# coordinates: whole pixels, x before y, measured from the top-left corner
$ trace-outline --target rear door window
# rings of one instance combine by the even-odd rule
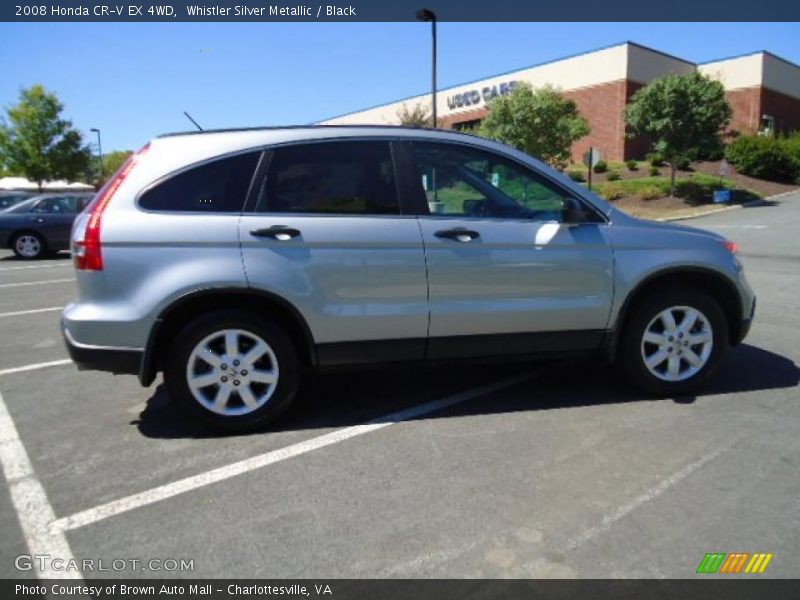
[[[197,212],[241,212],[261,152],[254,152],[225,158],[194,167],[173,176],[145,192],[139,199],[139,205],[146,210]]]
[[[262,187],[256,212],[312,214],[363,214],[380,215],[399,214],[400,210],[389,143],[380,141],[355,141],[306,144],[277,148],[271,161],[266,179]]]
[[[70,214],[75,212],[74,207],[74,200],[70,197],[51,197],[42,200],[33,208],[32,212],[38,214]]]

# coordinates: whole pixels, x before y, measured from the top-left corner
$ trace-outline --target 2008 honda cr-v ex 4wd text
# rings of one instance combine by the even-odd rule
[[[750,326],[756,304],[732,242],[704,230],[632,219],[539,161],[503,145],[461,133],[392,127],[324,127],[318,126],[194,132],[157,137],[128,160],[77,219],[72,232],[72,250],[78,281],[79,297],[63,311],[62,328],[72,358],[80,368],[137,374],[143,385],[150,385],[161,370],[172,399],[192,414],[227,430],[247,429],[272,421],[291,403],[305,368],[377,362],[592,353],[618,362],[633,382],[652,394],[669,395],[691,392],[712,376],[729,346],[740,343]]]

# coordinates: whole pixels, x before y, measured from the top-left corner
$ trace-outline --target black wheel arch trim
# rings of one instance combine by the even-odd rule
[[[256,288],[248,287],[221,287],[217,288],[208,288],[187,293],[175,299],[159,313],[149,333],[143,354],[138,375],[140,383],[144,386],[149,386],[154,380],[158,371],[159,362],[157,352],[160,335],[168,318],[183,306],[206,297],[219,296],[257,297],[264,300],[276,303],[289,312],[293,317],[303,333],[303,348],[306,352],[313,367],[317,365],[317,352],[313,336],[306,320],[301,313],[293,304],[277,294]]]
[[[740,314],[737,318],[733,320],[730,338],[731,343],[738,343],[744,336],[737,332],[733,327],[741,327],[741,323],[744,319],[742,312],[742,299],[736,284],[723,272],[699,266],[672,266],[653,272],[637,283],[633,289],[628,293],[617,314],[615,322],[611,323],[602,346],[603,352],[609,360],[613,360],[617,353],[619,338],[622,330],[622,326],[628,316],[632,300],[646,287],[656,280],[666,276],[694,275],[709,276],[724,284],[735,297]]]

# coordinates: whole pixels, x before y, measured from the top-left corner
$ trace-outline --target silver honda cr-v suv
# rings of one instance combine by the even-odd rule
[[[278,416],[292,401],[305,368],[363,363],[485,357],[593,353],[618,362],[635,384],[654,394],[682,394],[694,389],[713,375],[728,347],[741,341],[749,329],[756,302],[731,242],[706,231],[633,219],[535,159],[503,145],[460,133],[389,127],[300,127],[197,132],[158,137],[135,154],[110,180],[76,221],[71,240],[80,296],[62,313],[63,334],[77,367],[135,374],[146,387],[162,371],[172,398],[188,412],[222,428],[237,430],[263,425]]]

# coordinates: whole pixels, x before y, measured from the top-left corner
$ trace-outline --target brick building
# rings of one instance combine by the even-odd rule
[[[654,79],[673,73],[687,73],[698,71],[722,82],[733,111],[731,128],[743,133],[751,133],[769,128],[781,130],[800,130],[800,67],[765,51],[698,64],[631,42],[620,44],[439,90],[437,94],[437,111],[443,126],[458,129],[478,123],[487,113],[486,102],[497,95],[508,93],[517,82],[526,81],[535,87],[551,84],[577,103],[580,112],[589,122],[591,133],[573,145],[573,158],[577,160],[591,146],[599,149],[604,158],[611,160],[642,158],[648,149],[645,141],[626,139],[622,110],[634,92]],[[431,94],[427,93],[325,120],[321,124],[399,124],[398,112],[404,107],[411,109],[416,105],[429,106]]]

